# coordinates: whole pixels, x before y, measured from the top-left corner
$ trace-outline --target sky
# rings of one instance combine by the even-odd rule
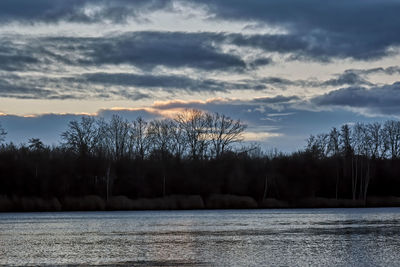
[[[400,117],[400,0],[354,0],[350,1],[290,0],[248,1],[228,0],[215,1],[143,0],[130,1],[126,0],[0,0],[0,124],[8,131],[6,142],[25,143],[31,138],[39,138],[48,144],[57,144],[69,121],[85,115],[108,118],[117,113],[131,121],[139,116],[148,120],[174,117],[176,113],[188,108],[195,108],[210,112],[218,112],[240,120],[248,126],[245,136],[246,142],[257,142],[265,148],[277,148],[283,151],[295,151],[304,147],[307,137],[347,123],[383,121]]]

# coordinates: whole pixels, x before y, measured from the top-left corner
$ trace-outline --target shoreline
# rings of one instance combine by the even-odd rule
[[[62,199],[52,198],[47,199],[35,197],[12,197],[0,196],[0,212],[38,212],[81,211],[107,211],[138,210],[202,210],[231,209],[291,209],[314,208],[366,208],[389,207],[400,207],[400,197],[368,197],[366,201],[361,200],[318,198],[302,198],[290,200],[280,200],[271,198],[267,198],[261,201],[257,201],[253,198],[248,196],[226,195],[217,194],[204,197],[199,195],[174,195],[157,198],[149,198],[131,199],[124,196],[115,196],[107,200],[95,195],[91,195],[80,197],[67,197]]]

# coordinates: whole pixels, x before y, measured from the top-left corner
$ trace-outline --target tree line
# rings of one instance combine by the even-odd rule
[[[392,120],[382,123],[343,125],[340,129],[332,128],[329,132],[310,136],[304,149],[288,154],[273,151],[265,152],[258,145],[246,146],[242,143],[246,125],[240,121],[217,113],[209,113],[197,110],[186,110],[172,118],[146,121],[140,117],[131,122],[115,114],[109,121],[86,116],[69,122],[66,129],[61,135],[61,143],[56,146],[47,146],[39,138],[31,138],[27,144],[4,143],[6,131],[0,127],[0,196],[13,197],[34,197],[63,199],[67,197],[79,197],[94,195],[106,200],[114,196],[125,196],[131,199],[164,197],[174,195],[197,195],[204,197],[217,194],[226,195],[248,196],[258,201],[272,199],[292,201],[321,198],[365,201],[371,196],[383,197],[400,196],[400,122]]]
[[[351,126],[347,124],[343,125],[339,130],[335,127],[331,129],[329,133],[318,134],[317,136],[311,135],[307,141],[306,151],[321,160],[328,158],[332,160],[336,161],[335,174],[336,174],[335,191],[336,199],[339,193],[339,187],[340,179],[346,179],[351,181],[351,195],[353,200],[358,199],[366,200],[368,189],[372,176],[381,175],[375,170],[385,159],[389,159],[393,162],[397,161],[400,155],[400,121],[390,120],[383,123],[356,123]]]
[[[81,157],[94,156],[103,156],[113,160],[119,160],[123,158],[134,159],[143,159],[156,156],[163,158],[170,156],[181,159],[186,158],[194,159],[217,158],[232,149],[232,145],[242,141],[242,135],[246,127],[242,122],[218,113],[208,113],[198,110],[192,109],[183,111],[171,119],[154,120],[147,122],[140,117],[131,122],[118,115],[113,115],[109,123],[103,119],[96,120],[92,117],[82,117],[80,121],[74,120],[70,122],[66,131],[62,133],[63,145]]]

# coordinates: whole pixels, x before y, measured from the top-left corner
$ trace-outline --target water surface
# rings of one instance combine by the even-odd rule
[[[34,213],[0,213],[0,265],[103,265],[114,264],[140,266],[266,266],[271,265],[310,266],[400,266],[400,208],[381,208],[379,209],[309,209],[287,210],[240,210],[188,211],[145,211]]]

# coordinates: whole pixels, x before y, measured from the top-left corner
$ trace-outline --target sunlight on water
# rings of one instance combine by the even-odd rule
[[[144,266],[172,266],[187,265],[206,266],[212,265],[219,266],[258,266],[263,265],[316,266],[400,266],[400,208],[385,209],[258,210],[206,211],[90,212],[40,213],[0,213],[0,265],[59,265],[68,264],[99,265],[114,264]]]

